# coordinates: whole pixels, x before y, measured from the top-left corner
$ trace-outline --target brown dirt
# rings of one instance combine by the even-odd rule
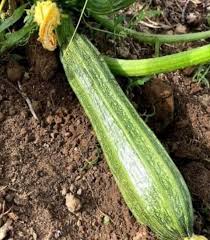
[[[136,222],[123,201],[110,172],[91,126],[81,107],[69,86],[54,53],[45,52],[33,39],[26,51],[27,60],[23,60],[25,74],[21,83],[23,90],[31,100],[39,121],[33,118],[24,99],[13,86],[18,87],[16,79],[11,81],[7,77],[8,71],[7,58],[1,66],[0,71],[0,214],[0,227],[9,219],[12,219],[12,223],[7,234],[7,238],[18,240],[40,239],[83,240],[151,240],[155,239],[147,228],[136,223]],[[196,219],[195,228],[196,232],[210,237],[210,197],[209,193],[210,181],[210,94],[209,90],[192,82],[191,70],[165,75],[160,75],[142,88],[134,89],[129,95],[140,114],[150,113],[155,106],[156,114],[148,119],[148,123],[158,135],[182,172],[192,193]],[[107,46],[103,46],[105,52],[110,51],[110,55],[135,58],[142,56],[151,56],[154,50],[126,39],[122,43],[109,40]],[[166,15],[171,11],[172,7],[169,3],[175,1],[152,1],[154,5],[162,5]],[[177,24],[180,20],[180,12],[171,18],[172,24]],[[70,202],[65,196],[73,195],[75,202]],[[161,50],[171,52],[171,48],[166,47]],[[200,11],[192,5],[191,10]],[[145,119],[148,115],[142,114]],[[181,47],[186,48],[186,44]]]
[[[28,70],[29,79],[25,78],[21,83],[24,91],[31,100],[35,111],[40,121],[36,121],[32,116],[22,96],[8,84],[4,68],[2,68],[0,91],[1,102],[0,107],[1,118],[0,131],[0,207],[3,212],[10,210],[11,216],[7,214],[0,220],[4,222],[8,217],[15,218],[8,236],[14,239],[70,239],[74,240],[85,239],[132,239],[136,236],[150,236],[146,228],[138,225],[124,203],[109,171],[91,126],[80,105],[65,80],[64,75],[58,72],[51,79],[42,77],[50,75],[37,71],[37,63],[33,62],[34,67]],[[79,198],[82,206],[81,210],[72,214],[68,210],[65,204],[65,195],[70,192]],[[38,61],[40,57],[44,63],[50,57],[36,44],[36,56],[32,56]]]

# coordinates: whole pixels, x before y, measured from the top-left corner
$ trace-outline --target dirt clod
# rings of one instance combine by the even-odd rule
[[[69,194],[66,194],[66,205],[68,209],[71,213],[74,213],[80,210],[82,206],[81,203],[81,201],[76,197],[72,194],[71,193],[67,193]]]
[[[10,81],[15,83],[16,82],[21,81],[24,75],[24,67],[19,64],[19,63],[12,59],[8,62],[7,67],[7,76]]]
[[[29,63],[34,73],[38,76],[42,78],[42,80],[49,80],[53,78],[55,74],[58,67],[58,63],[55,52],[48,51],[42,48],[41,44],[37,41],[36,36],[35,38],[31,38],[31,39],[27,47],[26,53],[29,61]]]
[[[154,116],[148,119],[149,122],[157,132],[161,132],[162,131],[172,122],[174,115],[174,99],[173,92],[172,88],[169,83],[158,78],[155,78],[143,87],[143,96],[146,106],[150,106],[151,112],[154,111]]]
[[[210,186],[210,170],[205,167],[205,165],[199,162],[195,162],[195,161],[186,165],[182,170],[185,178],[190,189],[192,194],[194,194],[198,199],[206,204],[210,202],[210,190],[209,192]]]
[[[178,34],[185,34],[187,31],[187,29],[185,25],[179,24],[176,26],[175,32]]]
[[[28,200],[26,195],[24,195],[16,194],[14,199],[14,203],[18,205],[23,206],[27,204]]]

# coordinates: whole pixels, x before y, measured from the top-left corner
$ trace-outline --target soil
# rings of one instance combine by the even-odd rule
[[[20,48],[17,53],[27,57],[20,61],[20,66],[11,59],[12,55],[3,59],[0,69],[0,227],[10,220],[8,231],[5,235],[6,239],[23,240],[49,239],[74,240],[156,240],[149,229],[138,224],[126,206],[105,161],[104,157],[93,130],[82,108],[66,80],[56,54],[44,51],[37,41],[32,38],[26,48]],[[142,87],[137,87],[127,94],[139,113],[156,133],[183,174],[191,192],[195,209],[195,232],[210,237],[210,122],[210,91],[208,87],[192,82],[193,68],[165,75],[161,74],[155,77]],[[108,45],[103,47],[103,51],[117,56],[133,58],[152,55],[152,47],[143,46],[129,40],[122,41],[120,46],[119,40],[115,39],[115,51],[109,39]],[[166,9],[166,16],[171,9],[178,9],[173,0],[171,4],[164,5],[162,1],[152,1],[153,6],[159,6]],[[174,10],[170,24],[176,24],[181,21],[179,9],[178,13]],[[204,11],[199,2],[199,9],[192,4],[186,13]],[[26,102],[28,96],[38,120],[33,117]],[[161,49],[163,53],[171,52],[171,48],[166,46]],[[126,89],[125,79],[118,79],[121,86]],[[199,27],[205,26],[205,20],[199,18]],[[180,49],[192,46],[182,44]],[[99,41],[99,36],[94,39],[99,46]],[[188,22],[183,25],[192,28]],[[127,15],[134,9],[128,10]],[[155,110],[155,114],[150,114]]]

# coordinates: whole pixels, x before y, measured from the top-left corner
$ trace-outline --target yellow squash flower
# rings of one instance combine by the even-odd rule
[[[59,9],[56,4],[56,3],[49,1],[44,1],[42,2],[37,2],[35,9],[34,19],[37,24],[38,24],[39,28],[39,36],[38,40],[41,42],[44,48],[50,51],[54,51],[56,49],[57,45],[57,40],[56,36],[54,32],[55,28],[60,24],[60,13]]]

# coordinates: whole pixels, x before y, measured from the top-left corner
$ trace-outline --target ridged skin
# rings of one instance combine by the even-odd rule
[[[82,37],[76,35],[70,46],[65,47],[61,55],[61,60],[69,82],[90,120],[95,131],[104,153],[107,161],[126,203],[138,221],[150,227],[161,240],[177,240],[192,236],[193,214],[191,199],[188,189],[181,175],[176,167],[159,141],[139,116],[124,94],[99,53],[92,45],[89,41]]]
[[[137,0],[88,0],[87,7],[88,10],[94,13],[99,14],[108,14],[119,10],[123,8],[127,7],[131,4],[135,2]],[[85,1],[86,0],[65,0],[65,2],[67,5],[76,6],[82,7],[84,5]]]

